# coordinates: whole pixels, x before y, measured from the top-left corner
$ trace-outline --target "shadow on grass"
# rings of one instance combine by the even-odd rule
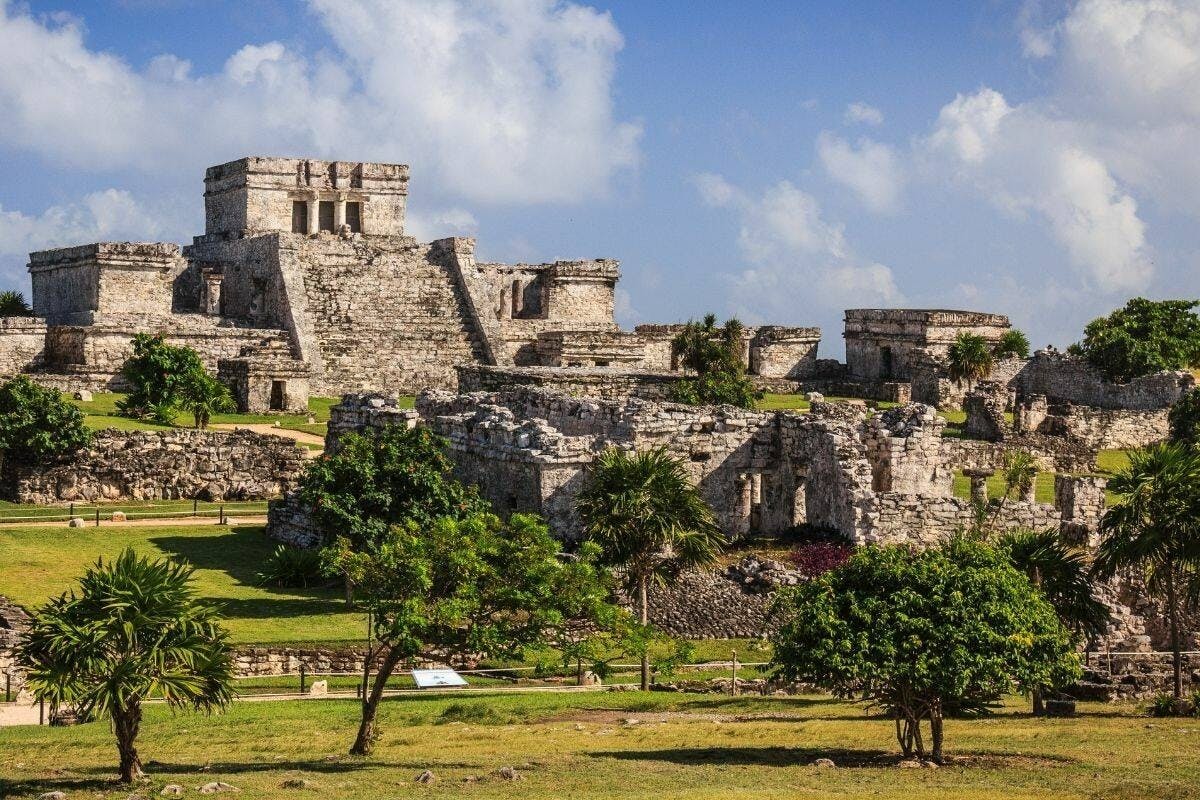
[[[805,766],[820,758],[829,758],[839,767],[867,767],[872,768],[892,766],[902,759],[898,753],[874,749],[863,749],[767,746],[763,747],[715,747],[677,748],[657,750],[625,750],[595,751],[588,753],[588,757],[636,761],[662,761],[678,765],[763,766]]]
[[[210,598],[212,605],[217,606],[222,616],[227,619],[276,619],[285,620],[290,618],[328,614],[339,614],[346,611],[345,605],[338,600],[316,596],[310,599],[273,599],[269,598],[247,599]],[[365,621],[363,628],[365,639]],[[365,612],[361,615],[365,620]]]

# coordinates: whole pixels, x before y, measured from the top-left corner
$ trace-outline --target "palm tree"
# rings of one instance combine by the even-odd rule
[[[224,384],[206,372],[201,371],[196,373],[183,383],[179,395],[179,407],[193,415],[196,429],[206,429],[213,414],[232,412],[237,410],[229,390]]]
[[[1052,606],[1065,626],[1078,636],[1088,639],[1101,635],[1106,631],[1111,619],[1110,609],[1093,594],[1088,572],[1089,568],[1082,554],[1065,544],[1058,530],[1051,528],[1039,531],[1017,529],[1004,533],[997,542],[998,549],[1006,554],[1013,566],[1028,577]],[[1043,711],[1041,690],[1035,688],[1033,695],[1034,714],[1040,715]]]
[[[1144,579],[1147,590],[1165,601],[1169,621],[1174,675],[1173,693],[1177,704],[1182,701],[1181,618],[1186,608],[1193,607],[1200,596],[1200,452],[1185,443],[1162,443],[1130,453],[1128,467],[1110,480],[1107,487],[1122,498],[1104,513],[1101,523],[1102,541],[1098,548],[1092,571],[1096,578],[1110,579],[1120,572],[1139,573]]]
[[[1020,450],[1011,450],[1005,452],[1002,465],[1001,474],[1005,487],[1005,498],[1015,496],[1021,499],[1031,498],[1033,493],[1038,472],[1038,462],[1030,453]]]
[[[82,576],[78,595],[73,591],[52,600],[36,614],[19,647],[19,660],[28,669],[28,686],[40,700],[73,705],[83,718],[110,717],[117,740],[121,781],[128,783],[144,775],[136,746],[144,699],[160,698],[173,708],[187,708],[211,712],[224,707],[231,699],[233,662],[226,632],[218,625],[218,617],[213,608],[196,601],[190,582],[192,568],[166,560],[151,560],[126,549],[112,562],[99,561]]]
[[[965,381],[969,390],[973,381],[985,379],[992,371],[994,364],[994,355],[986,340],[981,336],[963,331],[959,333],[948,349],[949,375],[956,383],[960,384]]]
[[[578,497],[576,506],[583,521],[586,535],[601,547],[603,563],[622,569],[626,590],[637,597],[642,626],[648,625],[648,588],[651,583],[670,583],[682,570],[712,564],[721,546],[721,535],[712,511],[689,480],[681,463],[661,448],[632,454],[616,449],[607,450],[598,457],[592,468],[589,481]],[[643,648],[641,663],[641,689],[649,689],[649,653]]]
[[[11,316],[29,316],[32,312],[27,303],[24,296],[21,292],[10,290],[0,291],[0,317]]]

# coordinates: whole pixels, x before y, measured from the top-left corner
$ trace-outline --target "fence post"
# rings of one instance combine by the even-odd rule
[[[1111,644],[1106,645],[1107,655],[1107,665],[1108,673],[1111,678],[1113,671],[1112,657],[1111,648]]]
[[[300,687],[300,694],[303,695],[306,690],[306,673],[305,666],[302,662],[299,667]]]
[[[69,512],[69,516],[73,518],[75,516],[74,511],[74,502],[70,502]]]
[[[11,673],[6,673],[5,678],[5,702],[11,702]]]
[[[98,505],[97,505],[95,513],[95,526],[98,527],[100,526],[100,509]]]
[[[39,698],[39,726],[45,725],[45,702],[44,698]]]
[[[219,516],[219,525],[225,525],[226,521],[224,507],[223,502],[220,507]]]
[[[193,512],[192,516],[194,517],[198,516],[198,498],[193,497]]]
[[[734,697],[738,694],[737,681],[737,670],[738,666],[737,655],[737,650],[732,650],[732,670],[731,693]]]

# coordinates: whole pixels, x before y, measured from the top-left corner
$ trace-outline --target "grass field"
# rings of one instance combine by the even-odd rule
[[[1035,502],[1051,504],[1054,502],[1054,487],[1055,477],[1053,473],[1045,472],[1038,472],[1035,481]],[[965,499],[970,499],[970,479],[957,470],[953,479],[953,496]],[[1002,497],[1005,491],[1005,485],[1002,475],[996,474],[987,479],[987,490],[989,499],[996,499]]]
[[[809,410],[810,404],[803,394],[782,394],[764,393],[763,397],[756,403],[756,410],[763,411],[788,410],[805,411]],[[853,398],[830,396],[825,398],[827,402],[853,402],[861,404],[871,402]],[[879,401],[872,404],[879,408],[888,408],[896,406],[896,403],[885,401]]]
[[[0,500],[0,523],[17,520],[32,521],[26,518],[53,519],[65,519],[73,514],[91,521],[99,509],[101,520],[109,520],[114,511],[124,511],[129,519],[143,519],[154,518],[160,515],[189,516],[195,511],[197,516],[217,516],[223,507],[229,515],[267,514],[267,501],[194,502],[190,500],[132,500],[104,502],[96,504],[83,503],[48,505],[21,504]]]
[[[1185,721],[1151,721],[1133,708],[1084,704],[1075,719],[1031,718],[1021,697],[994,718],[947,721],[948,764],[939,769],[899,769],[892,723],[849,703],[822,696],[774,698],[627,692],[407,697],[385,700],[381,707],[382,736],[371,759],[345,756],[357,723],[358,704],[352,700],[240,703],[216,717],[173,716],[160,706],[147,707],[138,745],[152,781],[134,794],[156,797],[166,783],[181,783],[191,797],[203,783],[222,780],[242,790],[240,797],[403,798],[685,798],[689,800],[761,800],[796,797],[947,798],[1194,798],[1200,796],[1200,725]],[[107,723],[68,728],[29,727],[4,729],[0,760],[0,797],[28,798],[59,789],[71,797],[127,798],[131,792],[113,784],[116,752]],[[514,784],[493,774],[504,765],[514,767],[522,779]],[[412,780],[426,768],[436,775],[433,784],[417,785]],[[309,790],[281,788],[286,780],[307,779]],[[816,758],[832,758],[835,768],[813,767]]]

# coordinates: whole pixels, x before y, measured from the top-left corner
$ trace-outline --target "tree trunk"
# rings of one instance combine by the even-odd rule
[[[369,756],[375,741],[378,736],[377,715],[378,707],[388,679],[400,660],[400,655],[393,647],[387,646],[387,653],[376,674],[369,693],[364,692],[361,723],[356,739],[350,751],[351,755]]]
[[[1034,716],[1043,716],[1045,712],[1043,693],[1041,687],[1036,687],[1032,689],[1032,712]]]
[[[344,574],[344,589],[345,603],[348,608],[353,608],[353,584],[348,574]]]
[[[116,736],[119,755],[119,764],[120,782],[131,783],[143,777],[144,773],[135,744],[139,730],[141,718],[140,701],[132,701],[126,706],[113,709],[113,725]]]
[[[643,626],[648,625],[648,576],[642,575],[639,581],[640,611],[640,621]],[[649,680],[650,672],[648,647],[641,653],[641,683],[640,687],[642,691],[649,691]]]
[[[1181,704],[1183,693],[1181,651],[1180,635],[1174,571],[1172,564],[1168,569],[1167,578],[1167,589],[1168,611],[1173,662],[1173,695],[1177,709]]]
[[[931,757],[934,762],[939,765],[943,763],[942,747],[943,745],[943,718],[940,703],[935,703],[930,710],[930,717],[932,748]]]

